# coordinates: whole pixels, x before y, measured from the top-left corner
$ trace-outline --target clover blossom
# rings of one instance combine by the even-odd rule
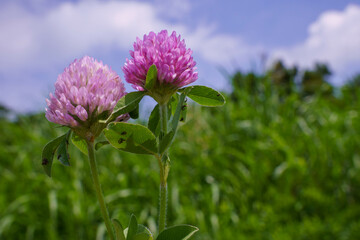
[[[155,98],[159,96],[172,94],[177,89],[189,84],[197,80],[198,74],[195,67],[196,63],[193,59],[192,54],[192,50],[186,47],[184,40],[181,40],[181,35],[177,36],[175,31],[169,36],[167,30],[163,30],[157,34],[151,31],[148,35],[144,35],[143,40],[137,38],[134,44],[134,51],[130,51],[131,59],[126,59],[126,63],[122,69],[124,73],[126,81],[131,84],[133,88],[140,91],[149,90],[145,88],[146,78],[147,73],[151,65],[155,65],[157,69],[157,81],[154,88],[151,92],[156,95]]]
[[[70,127],[74,129],[84,128],[83,130],[89,129],[100,117],[104,119],[110,115],[117,102],[125,93],[124,84],[118,75],[106,65],[90,57],[86,56],[71,63],[58,78],[55,84],[55,94],[50,93],[50,97],[46,100],[48,108],[46,108],[46,117],[49,121]],[[120,116],[120,118],[125,118],[128,116]]]

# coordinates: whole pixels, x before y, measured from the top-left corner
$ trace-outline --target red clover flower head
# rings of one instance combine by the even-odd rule
[[[167,30],[163,30],[157,34],[151,31],[148,35],[144,35],[143,40],[137,38],[134,44],[134,51],[130,51],[131,59],[127,59],[123,69],[126,81],[131,84],[136,90],[143,91],[145,90],[146,76],[150,66],[154,64],[157,68],[158,72],[157,77],[157,81],[154,88],[151,92],[157,95],[168,95],[169,92],[172,93],[177,89],[194,82],[199,77],[195,67],[196,63],[193,59],[192,54],[192,50],[186,47],[184,40],[181,40],[181,35],[177,36],[175,31],[169,36]]]
[[[98,120],[99,116],[104,119],[110,115],[117,102],[125,93],[124,84],[118,75],[106,65],[90,57],[86,56],[71,63],[58,78],[55,84],[55,94],[50,93],[49,99],[46,99],[47,104],[46,113],[46,117],[49,121],[70,127],[74,129],[80,129],[78,128],[89,129]],[[120,116],[120,118],[125,118],[128,116]]]

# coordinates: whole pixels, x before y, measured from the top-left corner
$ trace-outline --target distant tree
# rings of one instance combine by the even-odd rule
[[[233,88],[233,92],[231,96],[235,102],[236,101],[238,100],[239,94],[249,94],[254,97],[257,96],[263,92],[265,87],[266,83],[264,76],[251,72],[244,74],[239,71],[238,70],[231,78],[231,80]]]
[[[341,89],[343,96],[345,99],[346,100],[350,100],[357,101],[360,97],[360,73],[359,73],[355,75],[350,79],[348,80],[346,84],[343,85]]]
[[[6,107],[5,106],[0,104],[0,118],[2,119],[7,117],[10,112],[10,110]]]
[[[298,71],[297,67],[295,66],[291,68],[286,68],[281,60],[276,60],[271,69],[268,71],[268,75],[270,78],[273,85],[278,88],[280,94],[286,94],[286,95],[290,94],[293,90],[295,76],[297,75]]]
[[[255,74],[251,72],[246,74],[244,74],[239,71],[235,73],[232,78],[232,85],[237,89],[241,89],[245,91],[254,93],[255,92],[256,84],[256,76]]]
[[[327,82],[328,77],[331,75],[331,72],[326,64],[318,63],[316,63],[314,70],[306,70],[303,75],[302,78],[301,84],[302,94],[306,96],[311,95],[315,95],[313,94],[319,93],[322,95],[331,95],[333,91],[333,87]]]
[[[313,69],[308,69],[300,72],[296,66],[289,68],[280,60],[277,60],[269,70],[263,75],[252,72],[247,73],[243,73],[239,71],[232,75],[231,80],[233,87],[233,91],[232,98],[236,101],[240,95],[238,94],[249,94],[253,97],[261,97],[265,94],[275,93],[281,96],[279,97],[285,97],[291,94],[296,93],[305,96],[318,95],[324,97],[329,97],[333,98],[333,89],[332,85],[328,83],[328,78],[332,74],[328,66],[322,63],[316,63]],[[295,82],[296,77],[300,79],[299,87]],[[360,77],[353,84],[358,84],[360,88]]]
[[[360,88],[360,73],[357,74],[347,81],[347,82],[344,86],[344,87],[353,88]]]

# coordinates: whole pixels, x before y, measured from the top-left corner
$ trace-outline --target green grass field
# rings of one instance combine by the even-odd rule
[[[200,227],[195,239],[277,240],[334,239],[344,240],[360,238],[360,92],[354,87],[345,87],[334,96],[329,85],[322,83],[300,88],[292,84],[274,84],[274,76],[243,75],[239,73],[232,76],[232,91],[226,94],[227,104],[220,108],[203,108],[189,103],[187,120],[180,128],[170,152],[172,164],[169,180],[169,225],[187,223]],[[42,240],[73,239],[105,239],[105,229],[93,189],[87,157],[70,145],[71,167],[65,167],[55,160],[52,179],[43,174],[41,163],[41,150],[48,141],[67,130],[48,123],[43,112],[35,115],[18,116],[13,122],[2,116],[0,125],[0,239]],[[157,161],[152,157],[121,152],[106,145],[97,152],[101,180],[111,215],[127,225],[131,212],[135,214],[140,222],[155,232],[157,221],[157,211],[159,184]]]

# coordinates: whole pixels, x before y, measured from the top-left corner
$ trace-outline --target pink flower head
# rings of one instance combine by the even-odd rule
[[[158,87],[164,89],[165,88],[177,89],[193,82],[197,80],[198,74],[195,67],[196,63],[193,59],[192,54],[192,50],[186,48],[185,41],[181,39],[181,35],[177,36],[175,31],[169,36],[167,30],[163,30],[157,34],[151,31],[148,35],[144,35],[143,40],[137,38],[134,44],[134,51],[130,51],[131,59],[126,59],[126,62],[123,68],[122,67],[125,76],[125,80],[133,86],[137,90],[141,91],[145,90],[145,85],[147,72],[150,66],[154,64],[156,65],[158,71],[157,80]]]
[[[106,65],[93,59],[93,58],[86,56],[71,63],[58,78],[55,84],[55,94],[50,93],[50,97],[46,100],[48,108],[46,108],[46,117],[49,121],[74,128],[81,126],[88,127],[95,122],[100,114],[102,118],[108,117],[111,113],[118,100],[125,94],[125,90],[124,85],[118,75]]]

